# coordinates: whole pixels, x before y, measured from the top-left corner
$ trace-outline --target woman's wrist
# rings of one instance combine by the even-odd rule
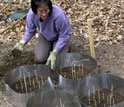
[[[53,52],[54,52],[58,54],[58,51],[54,49]]]
[[[20,43],[24,45],[26,44],[26,41],[25,40],[21,40]]]

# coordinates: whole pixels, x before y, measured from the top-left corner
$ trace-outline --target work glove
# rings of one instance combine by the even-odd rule
[[[57,55],[57,53],[55,52],[50,52],[50,54],[47,60],[47,61],[46,65],[50,66],[51,70],[55,70],[55,63]]]
[[[15,57],[19,57],[21,54],[24,48],[24,44],[23,44],[19,42],[17,43],[16,44],[12,50],[12,55]]]

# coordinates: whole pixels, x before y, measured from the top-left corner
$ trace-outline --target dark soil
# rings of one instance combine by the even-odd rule
[[[3,79],[4,79],[4,77],[6,74],[8,72],[19,66],[24,65],[30,65],[35,63],[34,53],[33,50],[33,46],[28,47],[30,46],[28,45],[24,48],[27,48],[25,52],[25,49],[22,54],[21,53],[20,57],[13,57],[12,52],[11,52],[13,48],[13,46],[17,43],[15,42],[11,42],[6,44],[1,44],[0,47],[1,48],[0,53],[1,54],[0,57],[0,80]]]
[[[46,80],[43,79],[37,76],[33,76],[35,77],[29,77],[31,78],[27,77],[18,81],[13,84],[11,88],[17,92],[20,93],[29,93],[33,91],[37,90],[43,86]]]
[[[65,67],[61,69],[63,70],[59,72],[60,74],[61,75],[66,78],[71,79],[79,79],[85,77],[90,73],[93,71],[89,68],[87,68],[83,66],[84,67],[80,66],[73,66],[71,67]]]
[[[124,101],[124,96],[123,96],[118,92],[106,89],[102,89],[104,90],[99,90],[92,94],[88,96],[82,98],[81,101],[86,104],[93,107],[110,107],[115,105],[123,101]]]

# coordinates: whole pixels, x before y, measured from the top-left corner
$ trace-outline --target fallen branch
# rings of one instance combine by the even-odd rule
[[[20,21],[24,18],[25,18],[27,14],[25,15],[21,18],[14,22],[9,26],[0,30],[0,34],[4,33],[5,31],[11,28]]]

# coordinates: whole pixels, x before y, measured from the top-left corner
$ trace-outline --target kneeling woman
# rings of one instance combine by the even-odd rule
[[[15,44],[17,45],[14,46],[14,50],[22,51],[24,47],[24,46],[35,34],[37,27],[39,30],[39,34],[38,43],[36,44],[35,51],[35,56],[37,61],[41,63],[45,63],[47,60],[47,65],[51,64],[51,69],[54,69],[55,67],[55,63],[57,56],[61,53],[69,52],[68,51],[69,44],[68,46],[70,36],[71,34],[71,26],[69,20],[66,15],[64,11],[59,7],[55,5],[52,5],[52,2],[49,0],[31,0],[31,8],[28,13],[26,20],[26,32],[21,41]]]

